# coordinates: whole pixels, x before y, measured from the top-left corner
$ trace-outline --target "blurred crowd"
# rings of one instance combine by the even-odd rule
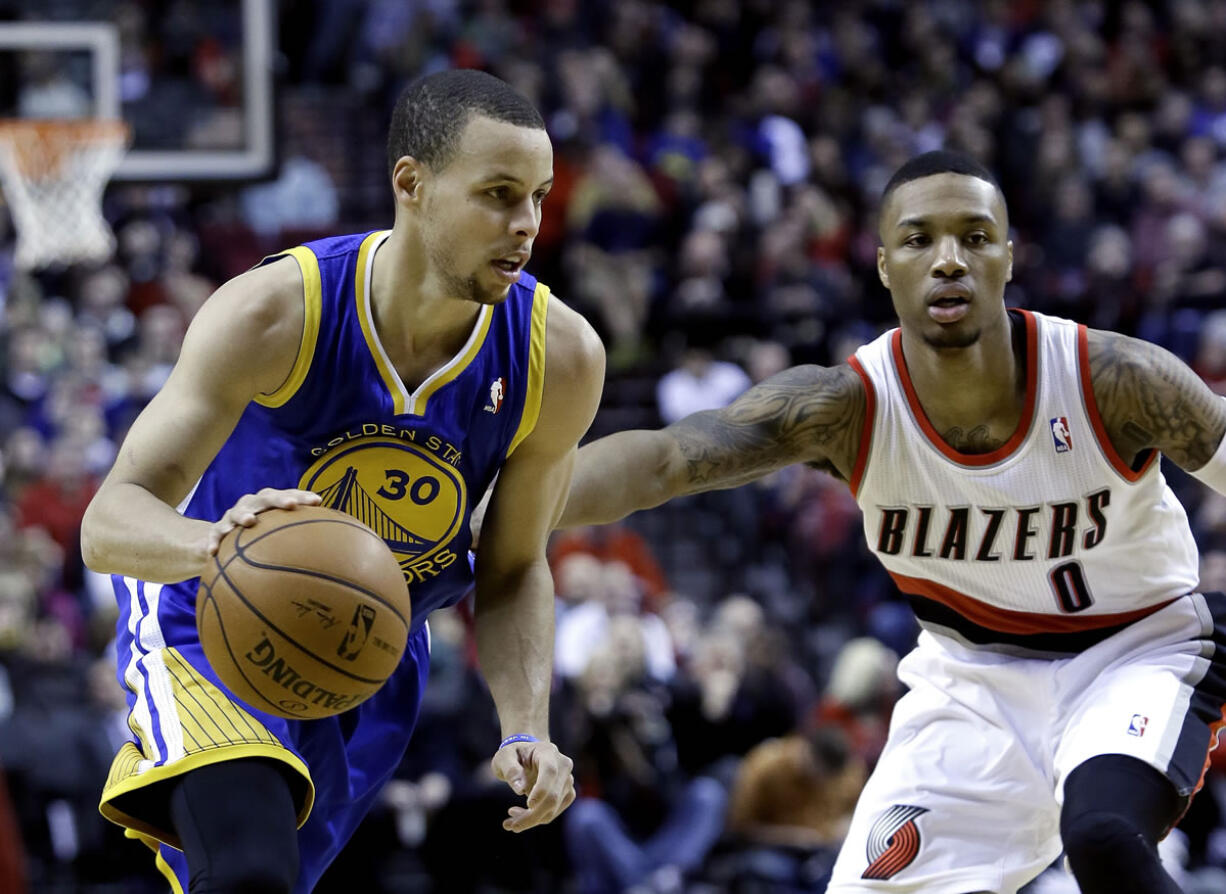
[[[109,651],[115,615],[109,584],[81,566],[78,520],[131,421],[168,375],[187,324],[214,287],[268,253],[316,236],[389,226],[383,135],[393,99],[410,77],[450,66],[483,67],[513,83],[542,109],[556,148],[555,182],[535,249],[532,270],[596,325],[610,353],[609,386],[592,434],[667,422],[729,401],[750,385],[795,362],[837,363],[892,322],[892,306],[875,273],[877,197],[891,171],[913,154],[945,145],[972,153],[998,174],[1009,203],[1016,267],[1007,302],[1152,340],[1174,351],[1226,395],[1226,0],[1152,2],[801,0],[320,0],[281,4],[277,29],[279,163],[260,184],[112,184],[104,205],[119,245],[107,262],[23,274],[12,266],[12,223],[0,207],[0,757],[0,891],[137,892],[161,890],[147,855],[95,813],[110,754],[128,733]],[[820,892],[858,791],[881,749],[898,686],[893,667],[917,634],[906,604],[861,544],[859,511],[843,484],[800,466],[736,491],[687,498],[614,527],[559,534],[551,548],[558,598],[554,737],[575,760],[581,798],[554,826],[515,837],[499,829],[510,795],[487,771],[499,730],[474,661],[466,605],[433,617],[432,680],[419,729],[396,781],[323,884],[321,891]],[[234,118],[238,1],[58,0],[39,5],[39,19],[109,18],[120,23],[125,107],[139,133]],[[1226,762],[1221,761],[1163,852],[1189,891],[1226,891]],[[1202,549],[1202,589],[1226,590],[1226,501],[1170,468]],[[11,104],[31,115],[70,113],[71,79],[38,57],[21,70]],[[1033,890],[1059,894],[1070,882],[1055,868]],[[167,76],[180,80],[168,119],[161,85]],[[30,4],[0,3],[0,16],[29,17]]]

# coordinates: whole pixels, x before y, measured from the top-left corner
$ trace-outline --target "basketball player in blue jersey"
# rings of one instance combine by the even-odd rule
[[[428,667],[428,613],[457,601],[476,583],[476,645],[506,741],[491,744],[493,772],[527,800],[511,808],[503,826],[517,832],[554,820],[574,798],[570,760],[549,741],[548,718],[554,611],[545,542],[563,507],[578,441],[594,416],[603,380],[603,349],[591,328],[524,271],[552,180],[552,151],[542,120],[526,99],[500,80],[474,70],[428,76],[405,89],[393,113],[388,144],[395,215],[391,231],[326,239],[288,250],[220,287],[191,323],[175,371],[134,424],[83,522],[82,549],[89,567],[112,574],[121,612],[118,633],[119,678],[128,691],[133,739],[117,756],[103,794],[101,811],[154,849],[174,891],[195,894],[306,894],[349,837],[401,759],[417,714]],[[413,599],[406,657],[378,694],[348,712],[324,720],[286,721],[227,693],[200,651],[193,614],[196,579],[228,531],[253,524],[261,511],[322,503],[375,524],[400,562]],[[470,565],[469,514],[496,476],[480,558]]]
[[[1157,460],[1158,451],[1220,493],[1226,493],[1226,404],[1176,357],[1145,342],[1004,306],[1004,290],[1013,270],[1006,204],[992,176],[969,157],[939,151],[911,159],[887,183],[880,213],[879,277],[890,292],[901,324],[835,367],[794,367],[760,384],[724,410],[697,413],[662,430],[615,433],[580,450],[562,525],[605,523],[684,494],[739,485],[794,462],[813,464],[846,480],[862,507],[868,543],[909,598],[925,630],[899,670],[909,690],[896,707],[887,747],[860,800],[828,892],[1014,893],[1064,852],[1085,894],[1164,894],[1180,890],[1162,868],[1155,849],[1200,785],[1226,706],[1226,596],[1197,593],[1197,555],[1185,514],[1165,484]]]

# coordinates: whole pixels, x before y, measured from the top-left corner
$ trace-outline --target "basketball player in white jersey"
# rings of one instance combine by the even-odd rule
[[[662,430],[622,432],[581,449],[562,525],[604,523],[686,493],[736,486],[798,461],[821,467],[847,480],[863,511],[867,541],[911,602],[925,630],[898,672],[909,690],[896,707],[888,744],[864,792],[828,889],[832,892],[1014,893],[1064,852],[1085,894],[1163,894],[1180,890],[1160,867],[1155,848],[1200,787],[1226,704],[1226,596],[1197,593],[1199,561],[1186,516],[1160,474],[1159,452],[1221,493],[1226,493],[1226,407],[1182,361],[1149,343],[1004,306],[1004,290],[1013,266],[1005,200],[991,175],[968,157],[939,151],[913,158],[894,175],[883,194],[877,271],[892,295],[900,325],[834,368],[796,367],[764,382],[721,411],[696,413]]]

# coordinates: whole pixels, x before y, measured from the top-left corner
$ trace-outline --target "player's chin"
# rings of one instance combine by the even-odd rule
[[[478,303],[486,305],[495,305],[503,303],[508,297],[512,284],[504,281],[488,282],[482,282],[478,280],[474,285],[472,297]]]
[[[926,327],[923,336],[925,343],[936,349],[964,349],[977,343],[980,339],[982,330],[975,326],[966,326],[959,323],[940,325],[936,328]]]

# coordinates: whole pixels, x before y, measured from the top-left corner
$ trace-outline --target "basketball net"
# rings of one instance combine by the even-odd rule
[[[54,120],[14,119],[0,121],[0,181],[18,233],[14,263],[22,270],[108,259],[114,250],[116,241],[102,214],[102,197],[107,182],[119,163],[127,147],[129,130],[122,121],[96,119]]]

